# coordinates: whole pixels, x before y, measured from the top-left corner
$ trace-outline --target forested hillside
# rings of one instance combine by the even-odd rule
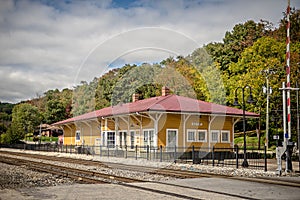
[[[231,106],[234,100],[236,87],[251,86],[256,103],[252,105],[247,105],[246,109],[261,114],[260,122],[254,121],[250,123],[249,129],[254,129],[260,124],[260,129],[264,129],[265,119],[266,96],[263,92],[263,87],[266,83],[266,75],[263,70],[272,70],[276,73],[269,76],[269,85],[273,88],[270,97],[270,114],[271,118],[270,125],[271,134],[275,134],[281,127],[280,120],[282,116],[282,98],[280,88],[286,79],[285,65],[286,39],[286,19],[285,15],[279,24],[275,26],[267,21],[256,22],[249,20],[244,23],[235,25],[232,30],[226,32],[222,42],[213,42],[193,51],[188,55],[180,55],[176,57],[169,57],[159,63],[151,64],[145,63],[138,66],[134,64],[126,64],[122,68],[112,69],[101,77],[96,77],[91,82],[83,81],[76,88],[59,90],[49,90],[42,96],[26,102],[22,102],[15,106],[11,113],[0,110],[2,120],[0,130],[5,136],[7,141],[14,141],[12,135],[22,135],[24,124],[28,127],[33,127],[41,123],[46,123],[50,124],[67,118],[105,107],[122,103],[130,102],[133,93],[139,93],[141,99],[161,95],[161,86],[166,85],[176,94]],[[300,10],[292,10],[291,21],[291,85],[293,88],[300,77],[299,69],[300,57]],[[295,92],[292,92],[291,105],[296,108]],[[296,112],[293,108],[292,115],[296,116]],[[21,116],[15,114],[22,111]],[[35,113],[35,117],[28,113]],[[293,126],[293,133],[297,127]],[[12,120],[12,124],[7,122]]]

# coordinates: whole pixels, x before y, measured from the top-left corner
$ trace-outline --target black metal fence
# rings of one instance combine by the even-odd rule
[[[13,144],[9,145],[1,144],[1,147],[8,148],[12,148],[28,150],[32,150],[50,152],[55,152],[75,154],[83,154],[104,157],[108,157],[139,159],[151,160],[161,162],[181,162],[197,164],[226,167],[239,168],[241,167],[244,161],[244,150],[237,147],[233,148],[219,148],[211,147],[213,148],[196,147],[192,146],[183,148],[184,147],[170,147],[136,146],[115,146],[111,147],[107,146],[85,146],[49,144]],[[248,168],[259,169],[267,171],[267,158],[266,149],[258,150],[260,149],[248,149],[246,155],[246,160],[248,164]]]

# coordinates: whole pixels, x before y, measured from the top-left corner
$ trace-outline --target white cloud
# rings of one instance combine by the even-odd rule
[[[112,1],[75,1],[69,4],[59,1],[45,1],[49,4],[44,4],[39,1],[19,1],[7,0],[0,2],[0,83],[1,87],[0,96],[0,101],[17,102],[21,100],[34,97],[36,93],[41,93],[51,89],[69,87],[78,83],[82,80],[89,81],[95,76],[100,76],[102,72],[106,70],[106,65],[123,61],[127,63],[134,62],[136,63],[158,61],[174,54],[189,54],[195,47],[214,41],[220,41],[224,35],[226,31],[230,31],[235,24],[244,22],[250,19],[256,20],[265,19],[277,24],[282,17],[287,5],[285,0],[276,1],[270,0],[260,1],[220,0],[210,1],[206,0],[194,1],[147,1],[125,2],[123,7]],[[292,1],[292,6],[299,7],[299,2]],[[147,32],[146,27],[157,27]]]

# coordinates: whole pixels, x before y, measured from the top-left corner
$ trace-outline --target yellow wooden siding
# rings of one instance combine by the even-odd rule
[[[183,137],[182,132],[182,122],[181,115],[179,114],[163,114],[158,124],[158,146],[162,145],[164,148],[166,145],[166,139],[167,129],[177,129],[178,131],[178,146],[182,146],[183,144],[183,140],[182,142]]]
[[[193,146],[198,147],[209,147],[208,141],[210,141],[210,134],[208,129],[210,116],[204,116],[192,115],[186,120],[185,129],[183,131],[184,116],[180,114],[163,113],[158,124],[158,132],[157,145],[165,147],[166,145],[166,139],[167,129],[174,129],[178,130],[178,146],[187,148]],[[95,121],[88,121],[85,123],[80,122],[70,125],[71,129],[64,125],[64,144],[72,145],[76,144],[81,145],[83,140],[85,145],[95,145],[95,141],[97,138],[101,138],[100,129],[103,131],[115,131],[115,122],[111,119],[107,119],[107,128],[106,126],[105,119],[101,119],[101,128],[99,122]],[[128,123],[120,118],[118,120],[118,131],[127,131],[127,144],[130,145],[130,129],[135,131],[135,145],[143,145],[144,136],[143,135],[143,130],[148,129],[154,129],[154,121],[147,117],[137,115],[136,118],[132,117],[124,116],[125,120],[129,119]],[[232,117],[216,117],[211,124],[211,130],[225,130],[230,132],[230,142],[226,143],[221,143],[221,131],[220,134],[220,139],[218,143],[211,143],[210,147],[214,146],[217,148],[231,147],[233,141],[232,126]],[[190,142],[187,141],[187,129],[198,130],[207,130],[206,141],[208,142],[203,142],[197,141],[197,131],[196,134],[196,141]],[[76,130],[80,130],[81,134],[81,142],[75,142],[75,134]],[[92,128],[92,129],[86,124],[87,122]],[[140,122],[142,123],[142,127],[140,127]]]

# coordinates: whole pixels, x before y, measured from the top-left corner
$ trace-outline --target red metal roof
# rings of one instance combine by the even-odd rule
[[[243,110],[217,104],[202,101],[186,97],[175,95],[168,95],[164,96],[154,97],[130,103],[122,104],[105,108],[91,112],[71,118],[58,122],[57,122],[52,125],[60,125],[78,121],[87,120],[93,119],[101,117],[106,117],[118,115],[149,111],[164,112],[182,113],[213,114],[217,115],[238,116],[243,116]],[[259,117],[259,115],[255,113],[246,111],[244,116],[251,117]]]

